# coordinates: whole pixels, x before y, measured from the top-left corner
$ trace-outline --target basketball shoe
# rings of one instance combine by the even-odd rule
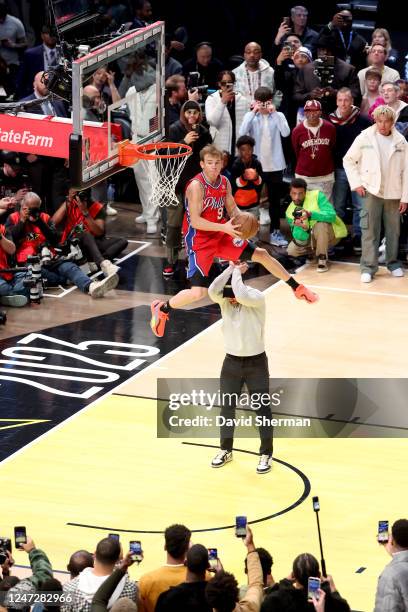
[[[169,315],[161,310],[161,307],[166,303],[159,300],[155,300],[151,305],[151,311],[152,315],[150,325],[153,332],[157,337],[163,337],[165,329],[166,324],[169,318]]]
[[[232,452],[230,452],[226,450],[220,450],[214,458],[211,463],[212,468],[217,468],[221,467],[227,463],[228,462],[232,461]]]
[[[319,298],[317,294],[316,294],[306,287],[304,285],[300,284],[296,289],[294,292],[297,299],[305,299],[308,303],[312,303],[317,302]]]

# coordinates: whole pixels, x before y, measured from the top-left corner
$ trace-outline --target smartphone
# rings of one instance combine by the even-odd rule
[[[235,533],[236,537],[243,538],[247,537],[246,536],[247,517],[245,516],[238,516],[236,517],[235,526]]]
[[[314,498],[313,496],[313,510],[317,512],[318,511],[320,510],[320,506],[319,499],[316,495]]]
[[[132,560],[133,560],[137,562],[141,562],[142,560],[142,552],[141,542],[139,541],[130,541],[129,545],[129,549],[132,554],[131,555]]]
[[[120,535],[116,533],[110,533],[109,532],[108,537],[114,539],[118,541],[120,540]]]
[[[210,566],[212,569],[216,569],[217,567],[218,559],[218,555],[217,548],[209,548],[208,550],[208,554]]]
[[[282,20],[286,25],[290,27],[291,23],[291,20],[289,16],[284,16]]]
[[[378,530],[377,541],[382,544],[384,544],[388,542],[389,536],[389,522],[387,521],[379,521],[378,524]]]
[[[27,539],[26,528],[23,526],[15,526],[14,529],[15,545],[16,549],[20,549],[21,551],[21,544],[25,544],[27,543]]]
[[[308,601],[313,601],[313,597],[317,600],[319,600],[319,594],[318,592],[320,589],[321,582],[319,578],[313,577],[309,577],[308,580]]]

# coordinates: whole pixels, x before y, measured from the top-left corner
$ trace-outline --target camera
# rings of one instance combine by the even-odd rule
[[[27,256],[27,265],[28,271],[26,276],[23,281],[24,286],[29,288],[30,292],[30,302],[40,303],[43,296],[43,292],[42,271],[41,261],[39,256]]]
[[[323,88],[331,86],[333,82],[334,78],[334,56],[324,56],[326,57],[316,59],[314,63],[315,67],[314,73],[319,79]]]
[[[10,553],[12,552],[12,548],[11,539],[4,537],[0,537],[0,565],[2,565],[6,562],[8,558],[7,551]]]
[[[199,94],[203,97],[207,95],[208,89],[208,85],[200,85],[200,79],[201,77],[199,72],[190,72],[188,75],[187,83],[187,87],[190,91],[193,90],[197,90]]]
[[[30,208],[29,211],[29,217],[30,217],[35,220],[38,220],[40,217],[41,212],[39,208]]]
[[[44,243],[40,248],[40,254],[41,264],[44,266],[51,264],[52,254],[47,243]]]
[[[303,208],[297,207],[296,207],[293,212],[293,216],[295,220],[300,219],[302,218],[303,214]]]
[[[80,242],[78,238],[69,238],[55,250],[59,252],[62,259],[72,261],[80,265],[86,261],[83,254],[80,246]]]

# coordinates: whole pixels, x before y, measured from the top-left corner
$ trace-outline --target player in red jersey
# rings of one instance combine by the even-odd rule
[[[186,217],[184,227],[184,234],[189,265],[187,275],[191,283],[191,288],[181,291],[167,301],[155,300],[151,306],[151,329],[157,337],[163,337],[167,320],[172,309],[177,309],[204,298],[208,292],[209,281],[208,274],[215,257],[233,261],[242,260],[249,260],[262,264],[270,273],[289,284],[298,299],[304,299],[308,302],[316,302],[318,296],[295,280],[276,259],[270,256],[267,250],[255,247],[252,243],[242,239],[238,229],[238,219],[240,212],[235,203],[229,181],[220,175],[222,163],[222,154],[213,144],[203,148],[200,153],[202,172],[192,179],[186,188]],[[228,212],[229,220],[224,219],[224,209]]]

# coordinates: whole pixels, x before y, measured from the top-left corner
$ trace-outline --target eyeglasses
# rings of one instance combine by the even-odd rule
[[[228,85],[233,84],[233,81],[220,81],[220,85],[224,86]]]

